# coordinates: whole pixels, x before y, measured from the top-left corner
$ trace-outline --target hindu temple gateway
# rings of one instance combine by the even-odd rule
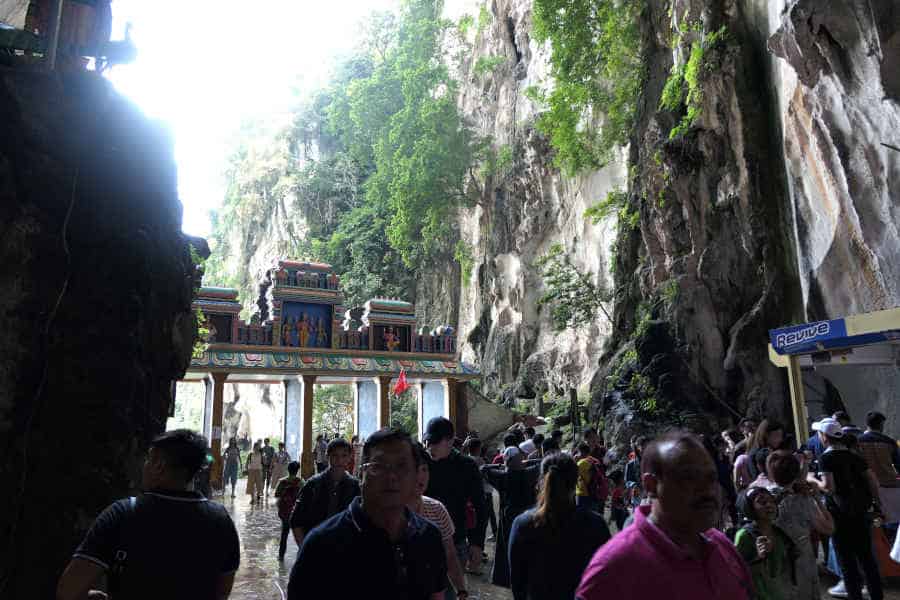
[[[192,307],[201,311],[208,331],[206,351],[192,359],[185,381],[202,381],[207,386],[202,427],[211,444],[216,463],[211,472],[214,486],[220,482],[224,386],[229,383],[283,383],[284,399],[283,437],[289,453],[299,457],[304,477],[313,474],[312,435],[313,388],[316,383],[343,383],[353,385],[353,431],[362,437],[390,423],[390,393],[392,382],[403,370],[410,384],[419,386],[418,401],[419,433],[430,418],[443,415],[455,422],[458,431],[467,432],[467,406],[459,391],[460,384],[479,376],[478,370],[457,360],[456,331],[448,324],[432,328],[417,324],[413,304],[396,299],[374,298],[357,308],[345,308],[339,278],[329,264],[282,259],[268,269],[260,283],[256,311],[248,322],[241,320],[237,289],[202,286]]]

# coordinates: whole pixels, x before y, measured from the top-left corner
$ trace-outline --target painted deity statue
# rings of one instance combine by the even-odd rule
[[[400,340],[394,331],[393,327],[388,327],[384,333],[383,338],[385,346],[388,351],[394,351],[398,348],[400,344]]]
[[[310,331],[310,324],[304,312],[301,316],[300,321],[297,326],[298,330],[299,344],[300,347],[307,347],[309,343]]]
[[[282,286],[286,284],[288,277],[288,272],[284,268],[280,268],[275,274],[277,283],[277,285]]]
[[[327,333],[325,323],[321,316],[319,317],[317,323],[317,345],[320,347],[327,347]]]

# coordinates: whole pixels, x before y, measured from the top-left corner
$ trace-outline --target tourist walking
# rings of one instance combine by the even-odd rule
[[[900,472],[900,450],[895,439],[882,433],[886,418],[881,412],[873,411],[866,414],[866,431],[858,437],[858,449],[877,479],[880,489],[880,493],[886,523],[892,523],[900,521],[900,481],[898,481],[898,472]]]
[[[752,593],[752,583],[748,568],[728,538],[713,527],[719,516],[718,483],[715,465],[698,437],[686,432],[674,430],[651,442],[643,452],[641,464],[643,490],[653,499],[650,505],[636,507],[633,522],[598,550],[585,571],[576,595],[581,600],[644,600],[652,598],[665,598],[669,600],[749,600]]]
[[[240,468],[240,451],[234,438],[231,438],[228,446],[223,454],[224,462],[224,476],[223,474],[224,485],[231,484],[231,497],[235,499],[235,489]]]
[[[262,455],[262,463],[264,483],[264,492],[266,496],[268,496],[272,479],[272,470],[275,453],[275,449],[270,444],[270,438],[265,438],[261,449]]]
[[[496,537],[495,558],[492,568],[491,581],[494,585],[510,587],[509,550],[509,541],[513,522],[521,514],[535,505],[537,483],[540,473],[540,463],[530,461],[519,468],[511,469],[502,465],[491,465],[482,467],[483,477],[498,491],[500,498],[499,532]]]
[[[278,451],[274,454],[271,465],[271,485],[273,489],[278,483],[282,479],[288,474],[287,468],[291,460],[291,456],[286,450],[285,443],[278,443]]]
[[[130,600],[193,600],[199,598],[225,599],[229,596],[240,557],[239,539],[232,520],[222,505],[208,500],[190,488],[194,476],[206,460],[207,440],[193,431],[181,429],[163,433],[152,440],[142,474],[143,496],[115,501],[98,516],[60,578],[57,588],[57,600],[80,600],[86,597],[105,574],[109,596],[115,600],[126,598]]]
[[[871,600],[882,600],[883,594],[881,579],[873,550],[871,531],[872,523],[871,515],[880,513],[880,501],[878,481],[863,457],[847,448],[840,423],[833,419],[825,419],[813,425],[814,429],[823,433],[826,450],[819,459],[819,466],[822,477],[820,488],[829,495],[827,503],[834,520],[834,532],[832,537],[846,592],[851,600],[862,600],[862,583],[857,563],[862,569]]]
[[[361,463],[361,454],[362,444],[360,443],[358,435],[353,435],[350,442],[351,448],[351,456],[348,471],[352,476],[358,477],[358,468]]]
[[[401,430],[383,429],[368,436],[363,448],[361,496],[354,499],[349,507],[327,520],[309,534],[301,548],[290,574],[287,600],[324,597],[332,598],[364,598],[418,600],[441,600],[447,585],[446,559],[440,532],[436,526],[408,509],[407,504],[415,492],[417,477],[417,459],[410,436]]]
[[[263,489],[263,457],[261,447],[261,441],[257,441],[247,458],[246,467],[248,478],[246,493],[251,497],[251,505],[261,500]]]
[[[798,551],[796,565],[796,600],[821,600],[821,595],[815,551],[811,541],[813,533],[823,536],[831,535],[834,525],[831,515],[823,505],[824,500],[820,501],[818,488],[814,488],[801,478],[802,468],[799,460],[790,451],[780,450],[769,454],[767,468],[772,485],[769,489],[777,501],[778,513],[775,524],[789,535]]]
[[[647,438],[643,436],[637,436],[632,443],[632,449],[633,457],[627,462],[624,472],[625,485],[628,492],[629,499],[629,503],[632,507],[638,505],[643,495],[641,487],[641,460],[644,447],[647,443]]]
[[[290,518],[290,526],[299,548],[303,546],[305,535],[322,522],[347,508],[352,500],[360,494],[359,481],[347,472],[351,450],[350,444],[342,438],[336,438],[330,442],[326,448],[326,458],[329,466],[318,474],[308,480],[301,490]]]
[[[314,454],[316,469],[316,473],[320,473],[328,468],[328,462],[327,453],[328,443],[325,439],[324,435],[320,434],[316,437],[316,441],[314,449]]]
[[[583,572],[596,550],[610,539],[610,533],[601,515],[594,512],[576,510],[575,489],[579,473],[575,461],[567,455],[557,454],[544,458],[540,468],[540,487],[536,507],[521,514],[513,521],[509,543],[509,558],[511,585],[514,600],[552,600],[573,598]]]
[[[278,555],[279,561],[283,560],[286,552],[288,535],[290,531],[290,518],[300,491],[304,483],[302,479],[298,474],[300,467],[299,462],[293,461],[287,465],[287,476],[278,480],[273,494],[277,501],[278,515],[282,524]]]
[[[589,511],[596,511],[600,510],[595,491],[597,484],[596,480],[600,475],[596,460],[591,454],[591,448],[588,442],[585,441],[578,444],[576,455],[578,473],[576,491],[576,504],[580,510]]]
[[[785,433],[784,426],[779,422],[773,419],[763,419],[760,423],[750,443],[748,453],[750,475],[754,481],[762,471],[758,468],[753,455],[762,448],[771,451],[781,449],[784,444],[785,438]]]
[[[483,477],[484,500],[487,519],[486,517],[480,525],[476,522],[475,526],[482,526],[481,532],[473,532],[468,536],[480,539],[485,538],[488,524],[490,525],[491,531],[491,538],[495,538],[498,530],[496,512],[494,507],[493,488]],[[463,444],[463,452],[480,468],[487,463],[483,455],[483,445],[481,440],[476,437],[468,437]]]
[[[608,476],[612,484],[610,516],[610,520],[616,524],[617,531],[621,531],[624,527],[625,522],[628,517],[628,512],[625,500],[625,495],[624,476],[622,470],[615,470]]]
[[[449,512],[453,520],[455,529],[454,539],[460,563],[472,571],[479,571],[481,562],[485,528],[483,524],[486,518],[484,490],[481,474],[474,461],[453,448],[454,428],[452,422],[443,417],[435,417],[428,422],[423,438],[429,459],[430,478],[426,495],[442,502]],[[476,516],[475,525],[472,529],[467,528],[467,504],[473,506]]]
[[[750,568],[754,586],[754,599],[759,600],[794,600],[796,591],[796,562],[798,550],[790,536],[775,524],[777,509],[775,498],[765,487],[752,486],[739,495],[737,500],[738,510],[751,521],[738,530],[735,539],[735,546]]]
[[[414,442],[414,447],[417,457],[417,479],[414,496],[408,505],[409,509],[437,526],[440,532],[446,556],[448,577],[453,589],[447,588],[446,593],[447,600],[451,600],[468,594],[464,572],[456,553],[454,538],[455,528],[449,513],[441,502],[424,495],[429,483],[429,466],[424,447],[419,442]]]

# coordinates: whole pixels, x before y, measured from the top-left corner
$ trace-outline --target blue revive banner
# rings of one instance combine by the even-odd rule
[[[836,341],[847,337],[846,325],[843,319],[816,322],[770,330],[770,342],[777,353],[782,354],[794,354],[805,353],[836,346]]]

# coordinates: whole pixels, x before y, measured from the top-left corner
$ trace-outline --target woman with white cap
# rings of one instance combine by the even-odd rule
[[[839,422],[829,418],[813,424],[813,429],[823,435],[826,449],[818,463],[823,476],[819,487],[828,495],[827,504],[834,519],[835,529],[832,537],[838,561],[842,571],[848,597],[852,600],[862,600],[862,585],[856,565],[857,560],[862,569],[871,600],[883,600],[883,590],[877,562],[872,549],[871,523],[869,519],[870,511],[880,513],[880,500],[877,480],[863,457],[849,450],[845,443],[845,435]]]

